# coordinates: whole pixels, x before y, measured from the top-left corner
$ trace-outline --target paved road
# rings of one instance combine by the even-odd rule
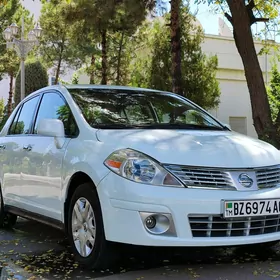
[[[116,268],[110,271],[95,272],[90,270],[85,270],[81,268],[75,263],[62,233],[54,229],[35,222],[20,220],[17,224],[15,229],[10,231],[0,230],[0,262],[5,269],[2,269],[2,276],[1,280],[13,279],[6,276],[13,275],[15,279],[79,279],[126,280],[134,279],[143,280],[175,279],[226,280],[259,279],[263,280],[270,279],[280,279],[280,245],[276,246],[272,249],[259,249],[256,247],[250,250],[243,248],[177,250],[175,251],[141,249],[133,247],[124,247],[122,258]]]

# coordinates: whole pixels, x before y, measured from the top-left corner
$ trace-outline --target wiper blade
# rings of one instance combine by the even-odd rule
[[[94,124],[93,127],[102,129],[173,129],[189,129],[204,130],[202,129],[209,130],[224,130],[226,129],[222,127],[212,126],[208,126],[189,124],[176,124],[162,123],[160,124],[139,124],[135,125],[131,124]]]
[[[207,126],[191,124],[187,124],[171,123],[161,123],[159,124],[150,124],[136,125],[133,127],[137,128],[156,129],[173,129],[171,128],[178,129],[199,129],[216,130],[224,130],[224,128],[223,127],[213,126]]]
[[[136,127],[134,125],[124,124],[95,124],[91,125],[95,128],[106,129],[123,129],[132,128]]]

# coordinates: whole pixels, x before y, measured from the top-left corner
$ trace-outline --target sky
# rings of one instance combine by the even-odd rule
[[[214,14],[211,10],[207,4],[202,4],[198,5],[194,4],[191,4],[191,11],[194,12],[198,11],[197,12],[196,16],[202,25],[204,29],[206,34],[213,34],[218,35],[218,21],[219,17],[222,17],[223,19],[223,15],[219,14]]]

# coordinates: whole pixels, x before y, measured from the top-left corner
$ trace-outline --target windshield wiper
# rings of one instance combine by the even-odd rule
[[[135,126],[134,125],[126,124],[93,124],[91,125],[95,128],[106,129],[124,129],[135,128]]]
[[[223,127],[211,126],[207,126],[191,124],[175,124],[163,123],[161,124],[94,124],[93,127],[103,129],[185,129],[206,130],[225,130],[225,128]]]

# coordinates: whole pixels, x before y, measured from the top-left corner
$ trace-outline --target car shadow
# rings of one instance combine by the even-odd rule
[[[125,272],[146,270],[163,267],[180,266],[191,266],[198,267],[202,265],[236,264],[249,263],[257,263],[267,261],[280,261],[280,244],[270,247],[255,245],[234,247],[212,248],[177,248],[163,247],[159,248],[128,245],[115,244],[119,256],[116,262],[111,266],[101,271],[96,271],[82,267],[75,261],[69,245],[68,241],[62,232],[47,226],[32,221],[20,220],[12,231],[5,231],[5,235],[9,238],[21,238],[23,248],[32,248],[32,252],[25,251],[21,254],[17,254],[13,261],[27,272],[38,274],[44,277],[53,279],[56,276],[86,279],[88,277],[93,278],[102,277],[114,274],[127,273]],[[4,249],[0,248],[2,255]],[[11,250],[10,246],[7,250]],[[19,251],[19,247],[15,248]]]

